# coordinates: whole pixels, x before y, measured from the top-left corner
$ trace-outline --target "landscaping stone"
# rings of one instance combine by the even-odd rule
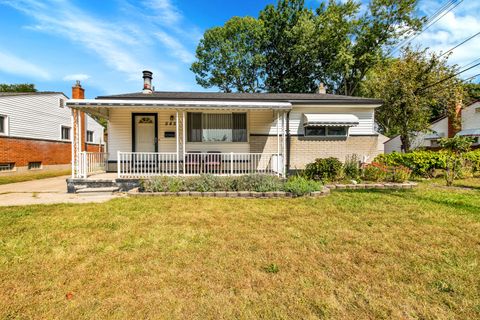
[[[195,191],[191,191],[190,194],[190,196],[198,197],[202,197],[202,192]]]
[[[178,192],[177,195],[182,197],[189,196],[190,196],[190,192],[186,191],[184,192]]]
[[[212,197],[214,196],[214,192],[202,192],[202,195],[205,197]]]
[[[342,184],[337,184],[336,187],[336,189],[346,189],[346,185]]]
[[[353,184],[348,184],[344,187],[346,187],[346,189],[356,189],[357,185]]]
[[[237,192],[238,196],[244,198],[252,197],[251,196],[251,192],[249,191],[241,191]]]
[[[327,188],[330,189],[335,189],[336,187],[336,185],[334,184],[329,184],[324,186]]]
[[[216,191],[215,193],[214,191],[214,196],[217,197],[227,197],[227,192],[223,191]]]
[[[263,195],[265,198],[273,198],[275,195],[275,193],[273,192],[264,192]]]

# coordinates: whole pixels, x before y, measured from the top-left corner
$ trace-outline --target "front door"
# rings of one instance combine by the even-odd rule
[[[157,125],[156,120],[156,115],[152,114],[135,114],[134,117],[134,152],[156,152],[156,139],[157,141],[156,133],[156,129]]]

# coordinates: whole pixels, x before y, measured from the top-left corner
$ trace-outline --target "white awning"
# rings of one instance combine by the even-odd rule
[[[359,118],[352,114],[304,114],[304,126],[357,126],[359,123]]]

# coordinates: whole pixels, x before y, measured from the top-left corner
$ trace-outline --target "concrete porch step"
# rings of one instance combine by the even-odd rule
[[[120,191],[118,187],[87,187],[85,188],[81,188],[76,190],[76,193],[80,194],[83,193],[112,193]]]

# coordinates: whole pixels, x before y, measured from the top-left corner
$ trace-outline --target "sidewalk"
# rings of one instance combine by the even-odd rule
[[[76,203],[105,202],[114,198],[120,197],[123,195],[103,193],[97,194],[67,194],[66,180],[69,176],[62,176],[58,177],[23,182],[1,185],[0,186],[0,206],[30,205],[41,204],[70,203]]]

